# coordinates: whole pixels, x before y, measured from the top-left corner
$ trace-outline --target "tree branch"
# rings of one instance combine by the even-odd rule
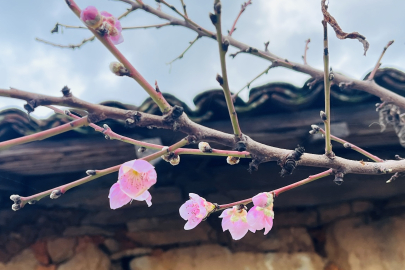
[[[267,68],[253,79],[249,82],[235,94],[233,96],[233,100],[235,101],[237,96],[241,93],[240,92],[246,88],[249,89],[251,84],[252,83],[263,75],[268,73],[268,72],[273,66],[271,65]]]
[[[304,51],[304,55],[302,56],[303,58],[304,65],[308,65],[307,60],[307,52],[309,48],[308,45],[310,43],[310,39],[308,39],[304,42],[306,42]]]
[[[244,3],[241,5],[241,9],[237,17],[234,22],[232,27],[230,31],[228,31],[228,35],[231,36],[232,34],[236,29],[235,27],[237,22],[242,14],[246,9],[248,5],[252,4],[251,0],[248,0],[250,1]]]
[[[325,126],[325,154],[329,157],[333,157],[332,147],[331,143],[330,134],[330,120],[331,116],[330,107],[330,86],[329,65],[329,54],[328,41],[327,26],[327,22],[324,20],[322,21],[324,33],[324,52],[323,56],[324,68],[324,75],[325,109],[325,113],[321,112],[321,117],[324,122]]]
[[[334,170],[330,169],[328,170],[323,172],[315,175],[312,175],[305,179],[278,189],[268,192],[271,193],[276,197],[280,194],[298,187],[309,183],[319,179],[323,178],[332,174]],[[247,199],[231,203],[230,204],[218,205],[214,211],[219,211],[239,205],[246,205],[252,202],[252,198],[248,198],[250,199]]]
[[[40,193],[27,197],[19,197],[19,202],[15,204],[19,205],[17,206],[13,205],[13,210],[18,210],[23,207],[28,203],[31,204],[35,203],[45,197],[55,193],[59,196],[63,194],[70,189],[86,183],[96,179],[102,176],[118,171],[122,164],[105,169],[101,170],[94,170],[93,174],[75,181]],[[140,159],[150,161],[154,159],[158,158],[167,153],[172,152],[177,149],[183,146],[188,144],[189,142],[188,138],[185,138],[173,145],[168,148],[152,154],[148,156]]]
[[[221,23],[221,4],[220,0],[215,0],[214,4],[214,8],[215,14],[211,14],[211,20],[216,28],[217,32],[217,38],[221,65],[222,77],[216,77],[219,83],[223,89],[232,125],[234,134],[236,137],[241,138],[242,133],[239,125],[236,110],[235,110],[229,85],[228,81],[226,65],[226,53],[228,49],[229,43],[225,38],[224,42],[222,38]]]
[[[0,150],[4,150],[9,148],[13,146],[19,145],[35,141],[43,140],[50,137],[81,127],[86,126],[88,125],[88,121],[87,117],[84,117],[62,125],[44,131],[14,139],[6,141],[0,142]]]
[[[392,40],[388,42],[388,43],[384,48],[378,60],[376,65],[373,70],[368,77],[367,80],[373,80],[376,73],[378,69],[381,65],[381,61],[385,53],[389,46],[391,46],[394,42],[394,40]]]
[[[336,73],[333,82],[337,84],[351,82],[350,88],[366,92],[379,97],[385,101],[392,103],[404,109],[405,109],[405,97],[392,92],[385,88],[378,85],[373,81],[368,81],[356,80],[340,74]],[[250,50],[250,54],[254,55],[272,62],[276,62],[276,66],[283,67],[309,75],[316,79],[324,78],[324,72],[311,66],[291,61],[286,62],[285,59],[272,53],[267,50],[263,51],[258,49]],[[153,7],[146,5],[141,6],[135,2],[130,0],[119,0],[129,4],[135,9],[139,8],[162,19],[170,21],[177,25],[190,29],[201,35],[201,36],[216,39],[216,34],[203,28],[194,22],[190,23],[184,21],[153,8]],[[245,52],[252,47],[228,36],[227,39],[231,46],[235,47]]]
[[[54,43],[38,38],[34,39],[36,40],[43,43],[53,46],[61,48],[67,48],[72,49],[79,48],[86,43],[94,40],[95,38],[95,36],[93,36],[85,39],[81,42],[77,44],[62,45]]]

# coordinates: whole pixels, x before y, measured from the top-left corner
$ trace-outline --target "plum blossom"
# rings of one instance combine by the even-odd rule
[[[111,209],[116,209],[121,207],[130,202],[131,200],[146,201],[149,207],[153,204],[151,201],[152,197],[148,190],[153,185],[156,183],[157,175],[153,166],[148,162],[144,160],[133,160],[122,164],[119,170],[118,182],[111,187],[109,195]]]
[[[245,236],[248,231],[250,230],[255,233],[255,230],[251,228],[250,224],[247,221],[247,213],[245,209],[240,209],[240,206],[234,206],[233,208],[224,210],[222,213],[219,217],[222,218],[222,225],[223,231],[229,230],[233,239],[238,240]]]
[[[188,220],[184,227],[185,230],[190,230],[196,227],[209,213],[215,209],[214,204],[208,202],[203,198],[198,195],[193,193],[189,193],[190,200],[186,201],[179,209],[180,216],[185,220]]]
[[[260,193],[252,198],[254,205],[249,211],[247,215],[247,220],[252,229],[256,230],[260,230],[265,229],[264,234],[265,235],[270,231],[273,225],[274,214],[273,209],[273,194],[269,193]]]
[[[88,26],[107,36],[108,40],[109,38],[113,44],[119,44],[124,41],[123,37],[121,33],[122,32],[122,28],[119,20],[106,11],[99,12],[94,6],[89,6],[82,10],[80,16],[81,20]]]

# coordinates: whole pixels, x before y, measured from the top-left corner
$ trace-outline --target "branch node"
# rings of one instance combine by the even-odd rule
[[[235,150],[239,152],[247,151],[245,150],[247,149],[246,146],[245,142],[241,141],[238,141],[235,145],[234,150]]]
[[[213,25],[216,25],[218,21],[218,19],[217,15],[213,14],[214,13],[209,13],[209,16],[211,21]]]
[[[52,199],[56,199],[59,198],[62,194],[61,190],[57,189],[58,190],[53,190],[50,195],[51,200]]]
[[[283,177],[286,175],[291,175],[296,167],[298,162],[303,154],[305,153],[305,148],[298,145],[296,149],[289,154],[281,161],[279,161],[279,165],[283,168],[282,169],[280,173],[281,177]]]
[[[217,74],[216,79],[220,85],[221,86],[223,86],[224,81],[223,80],[222,76],[219,74]]]
[[[324,111],[320,111],[320,116],[322,120],[323,121],[327,121],[327,116],[325,112]]]
[[[87,170],[86,173],[88,176],[92,176],[96,175],[96,170]]]
[[[344,173],[340,171],[336,171],[338,172],[335,172],[335,177],[333,181],[333,182],[339,186],[343,184],[344,180],[343,181],[344,175]]]
[[[61,91],[64,97],[71,97],[72,95],[72,94],[69,87],[68,86],[64,86]]]

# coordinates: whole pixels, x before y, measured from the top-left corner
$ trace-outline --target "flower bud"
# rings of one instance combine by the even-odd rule
[[[94,170],[87,170],[86,173],[88,176],[92,176],[96,175],[96,171]]]
[[[170,164],[174,166],[178,165],[180,161],[180,156],[176,154],[174,154],[172,158],[170,160]]]
[[[169,153],[167,153],[161,156],[161,157],[164,161],[169,162],[170,162],[169,155]],[[164,150],[167,150],[169,147],[166,146],[162,148],[162,152]]]
[[[50,195],[51,200],[52,199],[56,199],[59,198],[62,194],[61,190],[57,189],[59,190],[53,190]]]
[[[118,62],[111,62],[109,66],[109,68],[111,71],[113,73],[118,76],[125,76],[125,75],[129,76],[129,72],[122,63]]]
[[[21,208],[20,204],[16,204],[16,203],[12,205],[12,209],[13,211],[17,211],[17,210],[21,209]]]
[[[94,29],[98,28],[102,23],[102,17],[98,10],[93,6],[88,6],[88,7],[82,10],[80,15],[80,19],[88,26]]]
[[[211,153],[212,151],[212,149],[210,145],[206,142],[200,142],[198,146],[200,151],[204,153]]]
[[[237,157],[228,156],[227,159],[227,163],[231,165],[235,165],[239,163],[240,159],[241,158]]]
[[[11,195],[10,198],[10,200],[14,201],[16,203],[21,201],[21,196],[17,195]]]

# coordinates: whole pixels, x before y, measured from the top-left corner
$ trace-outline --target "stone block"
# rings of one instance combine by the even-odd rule
[[[58,264],[62,262],[71,258],[74,254],[74,250],[77,243],[77,242],[75,238],[56,238],[58,239],[54,239],[47,241],[47,249],[53,263],[57,263]]]
[[[272,269],[283,270],[323,270],[324,264],[321,258],[315,253],[295,253],[291,254],[285,253],[266,253],[268,254],[243,252],[231,253],[229,249],[216,245],[203,245],[203,246],[184,248],[173,249],[154,256],[146,256],[133,259],[130,264],[130,270],[195,270],[218,269],[247,270],[245,269],[266,270]]]
[[[110,260],[106,254],[105,254],[93,244],[88,243],[83,247],[69,260],[59,266],[58,269],[59,270],[110,270],[111,264]]]

